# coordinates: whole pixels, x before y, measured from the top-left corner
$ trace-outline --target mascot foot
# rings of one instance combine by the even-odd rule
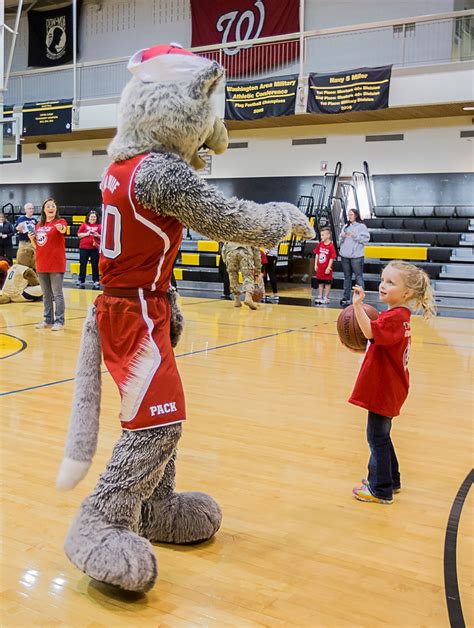
[[[160,500],[152,498],[142,505],[141,534],[154,543],[164,543],[185,544],[202,542],[211,538],[220,527],[222,519],[222,513],[219,506],[215,500],[207,494],[199,492],[187,492],[183,493],[173,493],[167,497]]]
[[[123,526],[107,523],[101,514],[86,502],[82,506],[67,536],[64,547],[66,554],[73,564],[90,577],[101,582],[116,586],[126,591],[145,592],[149,590],[154,586],[157,576],[157,564],[153,549],[149,541],[132,532]]]

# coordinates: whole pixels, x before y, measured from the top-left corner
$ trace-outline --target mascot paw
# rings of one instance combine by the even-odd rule
[[[94,509],[85,503],[82,507],[67,536],[64,547],[66,554],[73,564],[90,577],[100,582],[115,586],[126,591],[145,592],[149,590],[154,586],[157,576],[157,562],[150,542],[122,526],[110,524]]]
[[[216,501],[208,495],[200,492],[188,492],[184,493],[174,493],[162,500],[150,500],[143,505],[142,510],[141,533],[153,543],[164,543],[185,544],[202,542],[211,538],[219,529],[222,519],[222,513]]]

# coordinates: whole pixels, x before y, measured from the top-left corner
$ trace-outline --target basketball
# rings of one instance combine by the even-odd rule
[[[252,292],[252,300],[255,302],[261,302],[264,296],[264,291],[260,286],[256,285],[255,286]]]
[[[355,315],[353,306],[351,304],[341,312],[337,320],[337,330],[341,341],[345,346],[354,351],[365,352],[367,344],[367,340],[360,328]],[[372,320],[376,320],[380,313],[372,306],[367,304],[363,304],[363,308],[368,317]]]

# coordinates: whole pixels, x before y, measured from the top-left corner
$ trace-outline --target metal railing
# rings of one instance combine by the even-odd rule
[[[226,68],[228,78],[250,79],[298,73],[302,81],[309,72],[323,72],[392,64],[397,67],[464,61],[474,59],[474,10],[418,17],[312,31],[197,48],[192,50],[198,54],[217,60]],[[76,64],[76,90],[74,90],[74,66],[19,72],[12,73],[5,101],[8,105],[72,97],[75,92],[78,100],[113,98],[118,97],[130,76],[126,69],[128,57]]]

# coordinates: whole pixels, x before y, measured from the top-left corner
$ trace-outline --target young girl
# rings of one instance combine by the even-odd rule
[[[393,492],[399,492],[401,487],[398,462],[390,435],[393,417],[397,416],[408,394],[409,382],[408,362],[411,336],[410,325],[410,306],[416,311],[422,310],[425,318],[432,316],[435,311],[433,294],[429,278],[425,272],[410,263],[392,260],[383,271],[379,291],[380,300],[388,306],[388,310],[381,313],[376,321],[371,321],[363,309],[364,291],[359,285],[354,287],[353,305],[356,318],[363,333],[370,342],[349,402],[368,410],[367,438],[370,451],[367,480],[362,480],[363,486],[354,488],[352,492],[355,498],[361,501],[388,504],[393,503]]]
[[[59,213],[54,199],[49,198],[44,201],[41,209],[40,222],[36,225],[34,234],[29,232],[30,240],[36,250],[36,265],[38,277],[43,292],[44,314],[44,320],[35,326],[39,329],[49,328],[53,331],[63,330],[65,306],[63,291],[63,282],[66,265],[65,236],[67,229],[67,222],[59,217]]]

